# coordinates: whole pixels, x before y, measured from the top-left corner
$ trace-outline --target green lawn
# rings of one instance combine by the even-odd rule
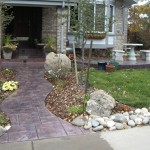
[[[90,74],[90,80],[89,78],[90,84],[99,89],[102,89],[108,92],[109,93],[117,100],[135,107],[150,107],[150,70],[143,70],[145,69],[137,70],[118,70],[114,72],[110,73],[105,72],[97,70],[91,69]]]

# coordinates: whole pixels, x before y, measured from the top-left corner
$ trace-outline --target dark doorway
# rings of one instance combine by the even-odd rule
[[[42,8],[38,7],[13,7],[12,10],[14,18],[10,25],[8,26],[6,30],[6,34],[10,34],[15,38],[18,40],[19,43],[18,48],[20,53],[22,49],[24,52],[26,48],[26,52],[32,49],[32,52],[34,48],[35,50],[35,40],[38,41],[36,40],[40,41],[41,40],[42,24]]]

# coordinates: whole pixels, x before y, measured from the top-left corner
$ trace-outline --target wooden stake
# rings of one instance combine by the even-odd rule
[[[78,78],[77,67],[76,58],[75,45],[73,41],[73,49],[74,59],[75,69],[76,81],[77,85],[79,83]]]

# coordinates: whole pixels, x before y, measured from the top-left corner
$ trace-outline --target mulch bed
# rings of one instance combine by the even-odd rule
[[[83,99],[80,97],[83,97],[84,93],[84,91],[80,86],[76,84],[76,80],[74,74],[70,74],[67,78],[61,80],[61,79],[55,81],[53,80],[49,80],[53,85],[53,89],[47,96],[45,100],[46,104],[46,106],[49,110],[50,111],[57,116],[65,120],[70,122],[76,117],[81,114],[72,114],[67,111],[67,110],[70,106],[77,105],[83,105]],[[125,112],[126,111],[130,111],[134,109],[134,108],[124,104],[117,101],[116,102],[116,107],[113,109],[112,114],[117,113]],[[48,79],[48,75],[46,72],[45,77],[47,79]],[[91,87],[90,92],[94,90],[94,88],[92,88]]]
[[[13,69],[0,68],[0,104],[1,104],[3,100],[11,94],[12,94],[12,91],[3,92],[1,89],[1,84],[5,82],[6,81],[10,81],[14,79],[16,75],[16,71],[12,70]],[[10,121],[8,117],[4,114],[5,113],[0,110],[0,115],[4,116],[6,122],[9,123],[10,123]],[[0,124],[1,125],[3,126],[6,125],[5,122],[4,124]]]
[[[47,96],[45,101],[46,103],[47,108],[54,114],[59,117],[65,120],[70,121],[78,115],[79,114],[72,114],[67,111],[67,110],[70,106],[77,105],[83,105],[83,100],[82,98],[84,94],[84,90],[79,87],[80,86],[76,84],[76,80],[74,75],[72,74],[71,74],[66,77],[67,78],[60,79],[53,81],[55,80],[49,80],[53,85],[53,89]],[[47,79],[48,79],[48,75],[46,72],[45,77]]]

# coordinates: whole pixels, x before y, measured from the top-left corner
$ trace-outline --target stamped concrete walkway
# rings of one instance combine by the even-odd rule
[[[58,137],[70,135],[79,135],[84,134],[87,132],[80,128],[72,126],[72,125],[62,120],[47,110],[44,100],[47,95],[52,89],[52,87],[50,83],[44,79],[44,75],[43,62],[29,62],[25,63],[21,62],[2,62],[1,65],[3,67],[9,67],[14,68],[17,72],[17,76],[15,80],[19,81],[19,89],[5,100],[0,106],[3,112],[4,111],[10,118],[12,123],[12,127],[7,133],[0,137],[0,143],[19,141],[34,140],[47,138],[54,137]]]

